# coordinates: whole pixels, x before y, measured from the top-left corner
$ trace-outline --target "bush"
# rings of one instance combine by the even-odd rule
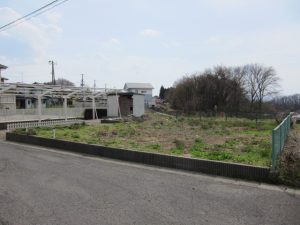
[[[278,163],[278,167],[279,179],[283,182],[289,185],[300,187],[300,155],[299,151],[295,151],[295,149],[285,149],[279,157]],[[299,144],[298,147],[300,147]]]

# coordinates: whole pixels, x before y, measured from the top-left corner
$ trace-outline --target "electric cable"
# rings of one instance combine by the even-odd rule
[[[54,1],[53,1],[28,14],[17,19],[7,24],[0,27],[0,32],[5,31],[18,25],[21,23],[22,23],[48,11],[70,0],[56,0]]]

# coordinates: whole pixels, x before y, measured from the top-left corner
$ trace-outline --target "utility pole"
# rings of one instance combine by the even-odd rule
[[[80,83],[82,94],[82,107],[85,107],[85,94],[83,88],[84,88],[84,84],[83,75],[85,74],[81,74],[82,78],[81,79],[81,85]]]
[[[94,80],[94,94],[96,91],[96,80]]]
[[[54,61],[53,60],[49,60],[49,64],[51,64],[52,68],[51,75],[52,73],[52,85],[56,85],[55,76],[54,65]]]
[[[82,78],[81,81],[81,85],[80,85],[83,91],[84,84],[83,75],[85,74],[81,74]]]

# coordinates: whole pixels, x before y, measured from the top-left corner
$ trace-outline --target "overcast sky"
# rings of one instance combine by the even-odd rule
[[[56,78],[67,78],[79,86],[82,72],[87,84],[92,87],[95,79],[98,87],[111,87],[122,88],[125,82],[151,82],[154,86],[156,95],[161,85],[168,87],[185,74],[190,74],[217,65],[234,66],[257,62],[269,66],[273,66],[281,80],[281,94],[300,93],[300,0],[108,0],[70,0],[48,12],[4,32],[0,32],[0,64],[6,64],[9,68],[2,74],[12,82],[43,82],[51,80],[51,68],[47,61],[52,60],[57,61],[56,70]],[[5,24],[50,2],[50,0],[1,0],[0,5],[0,26]]]

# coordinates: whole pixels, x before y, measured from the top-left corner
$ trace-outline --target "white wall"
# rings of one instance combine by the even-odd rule
[[[128,89],[129,93],[130,92],[142,94],[148,95],[152,95],[152,89]]]
[[[119,117],[118,108],[118,96],[112,95],[111,95],[107,97],[107,116],[110,117]]]
[[[14,95],[0,95],[0,108],[3,109],[8,109],[15,110],[16,108],[16,96]]]
[[[144,97],[143,95],[133,95],[133,115],[137,117],[139,117],[143,115],[144,115],[145,111],[143,110],[145,110]]]

